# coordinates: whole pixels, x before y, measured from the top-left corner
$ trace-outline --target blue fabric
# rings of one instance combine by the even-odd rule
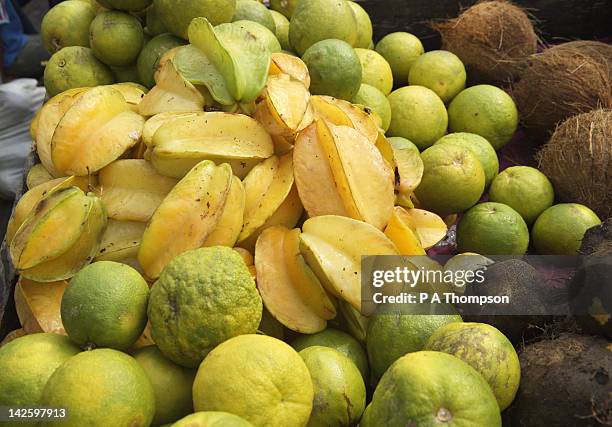
[[[9,18],[9,22],[4,24],[0,24],[0,38],[3,44],[4,54],[3,62],[5,67],[10,67],[13,63],[27,42],[28,38],[23,29],[23,26],[11,0],[0,0],[5,6],[7,10]]]

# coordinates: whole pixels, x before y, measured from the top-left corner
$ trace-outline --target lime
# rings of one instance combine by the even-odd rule
[[[393,77],[391,69],[388,63],[380,54],[373,50],[357,48],[355,50],[359,58],[362,68],[362,83],[368,84],[377,88],[387,96],[391,91],[393,86]]]
[[[274,33],[264,26],[256,22],[247,20],[241,20],[239,21],[235,21],[234,24],[239,26],[247,31],[253,35],[256,39],[261,41],[268,49],[272,53],[279,52],[282,50],[281,45]]]
[[[290,24],[288,19],[282,14],[274,10],[269,10],[274,20],[275,24],[275,35],[277,39],[280,43],[283,50],[288,51],[292,50],[291,46],[289,42],[288,33]]]
[[[136,64],[132,64],[124,67],[110,67],[115,77],[116,83],[136,83],[140,84],[140,78]]]
[[[111,349],[96,349],[77,354],[69,359],[58,368],[49,379],[44,389],[40,405],[56,408],[66,408],[69,417],[50,424],[71,427],[91,426],[96,427],[119,426],[149,426],[155,413],[155,400],[152,385],[145,372],[130,355]]]
[[[576,255],[579,251],[584,234],[590,228],[600,224],[601,220],[593,211],[584,205],[573,203],[565,203],[551,206],[542,213],[536,220],[532,229],[532,239],[537,253],[548,255]]]
[[[364,381],[357,367],[347,356],[332,348],[321,346],[311,346],[299,352],[309,371],[312,379],[314,394],[313,407],[308,423],[309,427],[336,425],[345,426],[355,425],[359,421],[365,407],[366,393]]]
[[[456,96],[451,103],[448,110],[449,118],[449,127],[452,132],[465,132],[474,133],[482,136],[489,141],[497,151],[502,147],[513,137],[518,125],[518,112],[513,100],[506,92],[494,86],[488,85],[479,85],[465,89]]]
[[[286,18],[291,19],[292,16],[297,6],[298,0],[270,0],[270,5],[271,9],[283,14]]]
[[[152,287],[148,310],[153,339],[163,354],[174,362],[187,367],[196,367],[210,350],[225,340],[237,335],[255,333],[260,322],[262,313],[262,301],[247,267],[238,253],[227,247],[216,246],[187,251],[173,258],[163,270],[159,278]]]
[[[523,218],[528,225],[531,225],[543,211],[552,206],[554,199],[554,192],[552,184],[545,175],[538,170],[534,168],[526,166],[515,166],[506,169],[499,174],[493,181],[489,190],[489,200],[493,202],[497,202],[505,204],[517,211]]]
[[[320,41],[331,39],[341,40],[353,46],[357,39],[357,29],[356,20],[351,7],[346,0],[309,0],[307,1],[299,1],[291,18],[289,33],[290,44],[299,55],[303,55],[309,47]]]
[[[69,0],[58,4],[51,8],[44,16],[41,23],[41,35],[44,46],[50,53],[54,53],[63,48],[69,46],[80,46],[89,47],[89,28],[91,23],[95,16],[95,11],[92,5],[86,2],[74,0]]]
[[[481,374],[491,387],[501,410],[506,409],[513,401],[520,383],[520,363],[516,352],[512,344],[505,335],[493,326],[482,323],[450,323],[439,328],[429,339],[425,347],[426,350],[439,351],[454,355],[468,364]]]
[[[422,350],[430,336],[440,327],[448,323],[463,321],[459,315],[412,315],[399,312],[391,312],[371,316],[366,336],[367,352],[369,357],[371,370],[374,378],[380,378],[393,362],[408,353],[415,352]]]
[[[234,22],[244,20],[256,22],[265,27],[273,33],[276,31],[275,22],[269,10],[261,3],[255,0],[236,0],[236,7],[233,19]]]
[[[421,151],[430,146],[447,132],[448,116],[444,103],[434,92],[427,88],[420,86],[406,86],[393,91],[388,97],[391,106],[392,114],[391,121],[388,132],[389,136],[398,136],[406,138],[416,144]]]
[[[44,85],[49,96],[54,96],[69,89],[111,84],[114,83],[114,76],[110,68],[96,58],[90,48],[77,46],[71,46],[63,48],[52,55],[48,62],[44,72]]]
[[[125,66],[135,62],[144,44],[144,35],[142,26],[137,18],[127,13],[116,11],[109,11],[98,14],[91,23],[90,32],[90,45],[95,56],[107,65],[116,66]]]
[[[0,348],[0,369],[2,373],[0,377],[0,406],[34,406],[39,405],[43,389],[48,379],[60,365],[80,351],[66,336],[50,333],[38,333],[17,338]]]
[[[252,424],[240,417],[226,412],[212,411],[205,412],[199,412],[186,416],[172,425],[172,427],[253,427]]]
[[[152,37],[168,32],[168,29],[166,28],[158,15],[157,10],[153,4],[151,7],[147,8],[146,13],[145,21],[146,25],[146,34]]]
[[[415,194],[420,204],[426,209],[443,216],[464,211],[468,209],[478,202],[484,190],[485,176],[483,168],[477,157],[469,149],[453,144],[439,144],[431,147],[421,153],[424,169],[423,175],[420,183],[416,189]]]
[[[415,36],[409,33],[403,32],[395,32],[387,35],[380,40],[376,45],[375,50],[384,57],[391,67],[394,81],[396,85],[403,85],[407,83],[411,66],[418,57],[424,53],[424,48],[420,40]]]
[[[136,12],[141,11],[148,7],[152,2],[152,0],[90,0],[90,1],[99,3],[103,7],[109,9],[113,9],[129,11]]]
[[[372,42],[373,31],[372,24],[371,20],[368,14],[358,3],[349,0],[347,2],[351,7],[355,17],[357,28],[357,39],[353,47],[360,48],[368,48]]]
[[[62,297],[61,308],[62,323],[71,340],[83,348],[108,347],[125,350],[134,344],[146,326],[147,318],[146,314],[149,291],[147,283],[137,271],[128,265],[111,261],[98,261],[83,268],[71,280]]]
[[[315,95],[326,95],[350,101],[358,91],[361,83],[362,75],[362,70],[359,58],[352,47],[344,41],[332,39],[317,42],[307,49],[302,58],[308,68],[311,80],[310,92]]]
[[[462,216],[457,227],[457,244],[459,252],[472,252],[483,255],[517,255],[524,254],[527,250],[529,242],[529,232],[525,222],[518,212],[503,203],[487,202],[476,205]]]
[[[469,365],[456,357],[445,353],[428,351],[420,351],[415,353],[408,354],[396,361],[383,376],[374,393],[371,403],[365,412],[360,424],[361,427],[427,427],[434,426],[457,427],[469,426],[474,427],[501,427],[502,423],[499,409],[495,397],[485,379]]]
[[[323,346],[332,348],[340,352],[353,361],[360,371],[365,382],[368,377],[368,362],[366,353],[364,349],[358,341],[350,335],[337,329],[328,328],[323,331],[310,335],[302,335],[296,339],[291,343],[292,347],[299,351],[312,346]]]
[[[453,98],[465,88],[466,80],[466,71],[464,65],[458,57],[449,51],[441,50],[436,50],[425,53],[415,60],[410,69],[408,80],[411,85],[417,85],[424,86],[432,90],[446,103],[450,102]]]
[[[471,151],[476,156],[480,162],[485,174],[485,189],[488,188],[491,183],[498,173],[499,169],[499,162],[496,151],[486,139],[478,135],[469,133],[451,133],[438,140],[435,144],[449,143],[464,147]]]
[[[133,356],[146,373],[152,384],[155,397],[155,415],[152,422],[153,425],[160,425],[173,422],[193,412],[192,387],[196,371],[177,365],[164,357],[155,345],[140,348]]]
[[[391,120],[391,106],[386,96],[378,89],[367,84],[361,84],[359,90],[352,100],[353,103],[365,106],[373,110],[381,119],[381,126],[384,131],[388,130]]]
[[[223,23],[231,22],[235,12],[236,6],[236,0],[155,0],[154,5],[157,15],[161,20],[164,27],[173,34],[186,40],[188,39],[187,31],[190,24],[193,19],[199,17],[204,17],[214,26]]]
[[[288,345],[278,339],[262,335],[243,335],[229,339],[211,351],[199,367],[193,387],[194,406],[196,411],[225,411],[239,416],[256,426],[305,426],[312,410],[314,393],[313,384],[308,369],[299,354]]]
[[[182,45],[184,42],[180,39],[170,34],[165,33],[152,38],[151,40],[146,43],[138,57],[137,62],[137,67],[141,82],[149,88],[152,88],[155,84],[154,76],[159,64],[161,58],[165,53],[171,49]]]

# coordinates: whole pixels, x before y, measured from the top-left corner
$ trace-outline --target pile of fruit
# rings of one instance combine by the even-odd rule
[[[42,36],[51,54],[44,78],[49,97],[32,122],[31,131],[39,161],[27,174],[27,191],[16,204],[4,241],[19,277],[14,298],[22,328],[9,334],[0,348],[0,406],[67,408],[68,418],[42,424],[73,426],[354,426],[502,426],[502,413],[518,426],[589,426],[612,419],[606,390],[612,359],[607,339],[572,335],[528,345],[518,356],[514,346],[523,340],[523,327],[515,334],[513,328],[532,319],[483,316],[464,320],[457,314],[414,314],[368,311],[362,299],[362,255],[402,255],[413,268],[452,269],[462,265],[463,255],[579,254],[584,234],[593,227],[604,239],[588,253],[610,254],[609,229],[598,225],[611,214],[609,172],[612,167],[611,47],[595,42],[568,43],[536,54],[538,40],[526,13],[505,1],[481,2],[450,22],[439,24],[445,50],[425,52],[419,39],[409,33],[390,33],[374,45],[369,15],[355,2],[343,0],[271,0],[271,9],[254,0],[68,0],[52,8],[42,22]],[[538,153],[540,168],[513,165],[500,171],[500,151],[515,135],[521,121],[532,136],[554,134]],[[537,272],[521,260],[489,266],[493,283],[537,284]],[[451,243],[455,256],[444,267],[425,255]],[[551,364],[568,382],[542,379]],[[525,91],[544,93],[552,86],[564,89],[542,99]],[[610,317],[594,316],[607,334]],[[570,82],[590,81],[577,95]],[[501,87],[514,82],[514,97]]]

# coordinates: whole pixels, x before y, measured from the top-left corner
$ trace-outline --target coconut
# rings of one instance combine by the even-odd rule
[[[605,219],[612,216],[612,109],[601,109],[577,115],[568,119],[558,127],[548,143],[543,146],[536,156],[540,170],[552,181],[558,200],[565,202],[575,202],[583,204],[595,211],[601,219]]]
[[[553,47],[531,57],[529,66],[518,83],[514,87],[513,93],[524,127],[535,137],[545,139],[554,131],[557,124],[572,116],[599,108],[612,108],[612,80],[610,64],[610,53],[599,44],[580,42],[570,42]]]
[[[475,83],[485,83],[502,84],[519,77],[526,66],[528,57],[536,52],[538,39],[531,21],[524,10],[507,1],[483,1],[463,11],[459,17],[439,24],[434,24],[434,28],[441,33],[443,48],[456,54],[468,68],[468,74]]]
[[[528,345],[519,355],[521,366],[521,382],[519,391],[513,405],[510,409],[511,425],[526,427],[557,426],[588,427],[612,425],[612,401],[609,394],[611,385],[612,365],[608,341],[601,338],[571,334],[563,334],[556,339],[542,341]]]

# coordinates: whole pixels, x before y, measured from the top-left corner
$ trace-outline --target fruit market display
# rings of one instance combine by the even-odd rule
[[[612,423],[609,395],[611,364],[609,315],[577,316],[568,335],[551,316],[498,315],[486,310],[462,318],[458,311],[423,314],[397,310],[375,311],[362,292],[362,256],[401,255],[405,266],[445,271],[485,269],[486,292],[513,296],[520,306],[542,313],[550,298],[541,272],[519,258],[493,262],[488,255],[610,255],[609,220],[612,192],[611,46],[597,42],[571,42],[538,51],[539,41],[527,13],[506,1],[481,1],[455,19],[434,25],[442,33],[442,50],[425,51],[418,37],[401,31],[372,41],[372,21],[360,4],[345,0],[136,0],[67,0],[50,9],[41,24],[44,44],[51,54],[43,79],[49,96],[30,126],[38,162],[27,173],[27,189],[16,204],[6,232],[5,247],[18,276],[13,297],[21,328],[8,334],[0,346],[0,406],[66,408],[69,417],[24,425],[98,426],[253,427],[347,426],[378,427],[485,427],[518,426],[594,426]],[[507,151],[539,136],[540,147],[529,165],[509,164]],[[592,293],[607,308],[604,287],[576,277],[570,291]],[[455,256],[443,265],[431,257],[441,251]],[[449,288],[427,281],[418,284],[429,292]],[[610,266],[588,265],[583,274]],[[451,292],[471,294],[459,285]]]

